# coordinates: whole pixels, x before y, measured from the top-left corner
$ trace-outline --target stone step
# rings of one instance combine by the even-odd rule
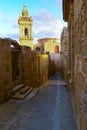
[[[20,94],[22,94],[26,93],[29,89],[30,87],[29,86],[25,86],[20,92]]]
[[[12,95],[14,95],[23,88],[24,88],[25,84],[21,84],[17,85],[13,88]]]
[[[30,99],[34,97],[38,94],[39,90],[37,87],[36,89],[32,89],[34,90],[26,97],[29,99]]]
[[[14,99],[18,99],[21,100],[25,99],[28,95],[29,94],[32,92],[33,88],[31,88],[27,86],[26,85],[25,90],[23,87],[23,90],[21,90],[13,96]]]

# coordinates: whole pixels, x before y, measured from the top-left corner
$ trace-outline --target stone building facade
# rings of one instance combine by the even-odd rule
[[[48,54],[40,54],[33,51],[31,51],[31,48],[27,46],[20,46],[18,42],[14,40],[5,38],[6,39],[0,39],[0,104],[8,100],[12,96],[12,92],[15,86],[19,84],[25,84],[33,88],[37,87],[43,83],[47,81],[48,77],[52,75],[54,72],[54,70],[50,68],[53,68],[53,64],[51,62],[50,58]]]
[[[59,38],[40,38],[42,39],[38,39],[38,47],[41,53],[45,53],[50,55],[51,63],[53,62],[56,73],[57,72],[61,71],[61,64],[60,51],[61,51],[60,40]]]
[[[57,38],[40,38],[42,39],[38,39],[38,44],[40,47],[41,52],[45,52],[46,54],[46,52],[53,53],[59,53],[61,49],[60,46],[60,40]]]
[[[68,62],[67,60],[68,66],[68,79],[70,94],[71,92],[72,101],[74,108],[76,116],[77,123],[80,130],[87,130],[87,0],[63,0],[63,18],[68,24],[69,39],[68,48]]]
[[[53,70],[50,71],[54,71],[55,68],[55,72],[57,72],[61,71],[61,64],[60,51],[61,51],[60,40],[59,38],[40,38],[42,39],[38,39],[38,44],[34,45],[33,49],[35,49],[33,50],[39,53],[45,54],[49,54],[51,62],[51,64],[53,64],[54,65]]]
[[[67,54],[68,50],[68,28],[66,27],[64,27],[60,37],[61,41],[61,50],[63,54]]]
[[[64,78],[64,79],[68,85],[68,78],[67,80],[68,72],[68,63],[67,65],[68,61],[67,63],[68,57],[68,28],[66,27],[64,27],[62,32],[61,35],[60,40],[61,38],[61,52],[62,66],[62,74]]]

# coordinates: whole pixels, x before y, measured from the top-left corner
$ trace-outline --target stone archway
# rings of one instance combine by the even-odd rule
[[[40,47],[36,47],[36,52],[40,52]]]

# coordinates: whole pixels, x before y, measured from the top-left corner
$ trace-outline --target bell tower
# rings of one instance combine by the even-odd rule
[[[19,28],[19,33],[20,31],[19,35],[20,33],[19,37],[20,45],[30,46],[32,48],[33,47],[33,43],[32,30],[33,20],[31,16],[29,17],[28,11],[26,7],[26,4],[24,4],[22,12],[22,16],[19,16],[18,20]]]

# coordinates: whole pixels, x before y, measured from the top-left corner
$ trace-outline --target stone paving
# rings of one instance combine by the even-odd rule
[[[15,100],[11,100],[8,102],[0,106],[0,130],[77,130],[77,128],[73,111],[71,103],[69,94],[65,83],[62,78],[60,74],[56,74],[50,78],[46,83],[41,86],[40,85],[40,90],[38,94],[34,97],[30,99],[29,96],[24,100],[23,101]]]

